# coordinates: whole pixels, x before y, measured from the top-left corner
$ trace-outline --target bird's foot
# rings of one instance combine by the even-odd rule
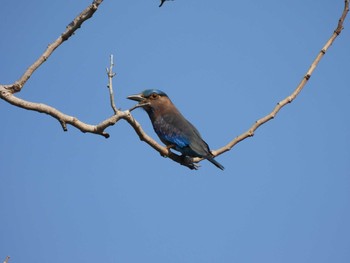
[[[182,165],[186,166],[192,170],[198,170],[200,166],[198,163],[194,163],[192,158],[188,156],[182,155],[182,160],[181,165]]]

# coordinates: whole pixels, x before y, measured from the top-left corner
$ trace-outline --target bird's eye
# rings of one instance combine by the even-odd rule
[[[150,99],[154,99],[158,98],[158,94],[154,93],[152,93],[150,97],[152,98]]]

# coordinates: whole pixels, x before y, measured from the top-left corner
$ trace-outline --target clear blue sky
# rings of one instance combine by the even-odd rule
[[[350,135],[349,112],[350,24],[348,19],[343,32],[331,48],[298,98],[280,112],[274,120],[261,127],[253,138],[248,139],[217,159],[227,170],[221,171],[208,162],[201,162],[201,170],[192,171],[162,157],[147,145],[139,141],[133,130],[123,121],[108,129],[111,138],[82,133],[69,125],[69,132],[63,132],[58,122],[49,116],[16,108],[0,100],[1,123],[0,150],[0,261],[9,255],[12,263],[73,262],[136,263],[140,262],[165,263],[251,263],[309,263],[350,262]],[[114,80],[117,106],[125,110],[135,104],[125,97],[147,88],[157,88],[165,91],[186,117],[196,125],[212,149],[217,149],[248,129],[254,121],[270,112],[276,103],[292,92],[315,57],[333,31],[343,8],[343,0],[247,1],[186,1],[178,0],[167,2],[159,9],[157,0],[135,0],[131,1],[105,1],[92,19],[85,23],[68,42],[64,43],[32,77],[18,96],[27,100],[49,104],[88,123],[95,124],[112,115],[109,102],[105,70],[111,53],[115,55],[117,76]],[[91,1],[22,1],[3,1],[0,11],[0,83],[12,83]],[[156,138],[146,114],[141,110],[135,110],[134,115],[148,133]]]

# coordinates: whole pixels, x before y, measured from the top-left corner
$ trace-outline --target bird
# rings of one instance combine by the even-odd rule
[[[147,89],[138,94],[128,96],[127,99],[133,100],[138,102],[137,106],[142,107],[147,113],[153,126],[155,132],[168,149],[172,148],[181,153],[183,157],[198,157],[206,159],[223,171],[225,167],[215,160],[213,155],[207,143],[202,138],[199,132],[181,113],[172,102],[166,93],[157,89]]]

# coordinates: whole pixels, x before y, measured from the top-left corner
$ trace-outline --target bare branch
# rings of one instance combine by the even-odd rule
[[[65,31],[52,43],[48,47],[44,52],[26,71],[19,80],[17,80],[14,84],[8,85],[0,85],[0,97],[11,104],[25,109],[47,114],[57,119],[60,123],[64,131],[67,131],[67,123],[77,128],[83,132],[88,132],[101,135],[108,139],[109,134],[103,131],[108,127],[115,124],[120,118],[122,114],[116,115],[116,114],[97,125],[92,125],[84,123],[74,117],[67,115],[52,107],[44,104],[31,102],[15,97],[13,94],[20,91],[34,72],[37,69],[46,61],[55,50],[58,47],[65,41],[69,39],[74,33],[85,21],[92,17],[97,10],[99,6],[104,0],[94,0],[93,3],[84,10],[67,26]]]
[[[47,49],[44,52],[25,72],[14,84],[8,85],[2,85],[3,88],[7,89],[10,93],[15,93],[20,91],[28,80],[32,75],[36,69],[37,69],[48,59],[55,50],[58,47],[65,41],[69,39],[73,35],[76,30],[80,28],[83,23],[90,18],[91,18],[96,11],[103,0],[94,0],[92,4],[89,6],[82,12],[67,26],[65,31],[52,43],[48,45]]]
[[[54,51],[54,50],[70,37],[83,23],[93,15],[103,0],[94,0],[92,4],[88,7],[80,14],[68,25],[66,30],[56,41],[49,45],[45,52],[26,71],[20,79],[13,84],[9,85],[0,85],[0,97],[11,104],[25,109],[47,114],[51,116],[59,121],[64,131],[67,131],[67,124],[72,125],[84,133],[91,133],[101,135],[108,139],[109,135],[104,130],[115,124],[121,119],[126,120],[133,128],[140,139],[145,142],[162,155],[191,169],[198,169],[198,162],[202,160],[201,158],[192,158],[180,156],[174,153],[168,148],[161,145],[144,132],[140,124],[134,118],[131,114],[131,111],[142,105],[135,106],[128,110],[122,111],[117,109],[114,98],[112,78],[116,75],[113,71],[114,64],[112,54],[110,58],[110,66],[107,72],[109,82],[108,84],[111,106],[115,114],[96,125],[87,124],[79,120],[75,117],[67,115],[48,105],[37,103],[27,101],[16,97],[14,93],[19,92],[36,69],[42,65]],[[343,28],[343,24],[349,10],[349,0],[345,0],[345,4],[343,12],[339,20],[337,27],[332,35],[315,59],[299,84],[293,93],[278,103],[271,112],[254,123],[249,130],[240,135],[223,147],[211,153],[216,156],[230,150],[238,143],[249,137],[253,136],[255,132],[260,126],[274,118],[282,108],[295,99],[307,83],[318,64],[336,38],[341,32]],[[7,263],[9,257],[4,261]]]
[[[108,139],[109,134],[103,131],[109,126],[113,125],[120,119],[120,115],[114,115],[106,120],[97,125],[92,125],[82,122],[75,117],[67,115],[52,107],[46,104],[30,102],[19,98],[8,92],[0,90],[0,97],[8,102],[13,105],[29,110],[37,111],[38,112],[47,114],[53,117],[59,121],[64,131],[67,131],[67,127],[66,124],[69,124],[77,128],[84,133],[92,133],[101,135]]]
[[[148,102],[144,103],[139,103],[134,106],[128,110],[130,111],[130,112],[138,108],[141,108],[147,105],[150,105],[150,103]]]
[[[109,82],[107,86],[109,90],[110,96],[110,100],[111,106],[114,112],[114,114],[117,114],[118,110],[116,107],[114,98],[113,87],[113,83],[112,78],[116,76],[116,73],[113,73],[113,65],[114,67],[113,55],[110,55],[110,67],[106,69]]]
[[[343,24],[349,10],[349,0],[345,0],[345,5],[337,26],[334,32],[321,50],[312,63],[310,67],[292,94],[287,97],[281,101],[277,103],[272,112],[258,120],[253,124],[249,130],[244,133],[240,135],[223,147],[211,152],[215,156],[222,154],[230,150],[237,144],[247,138],[253,136],[255,132],[260,126],[274,118],[282,108],[293,101],[298,95],[307,83],[320,61],[334,41],[341,32],[343,28]],[[195,158],[194,161],[197,162],[203,159],[200,158]]]

